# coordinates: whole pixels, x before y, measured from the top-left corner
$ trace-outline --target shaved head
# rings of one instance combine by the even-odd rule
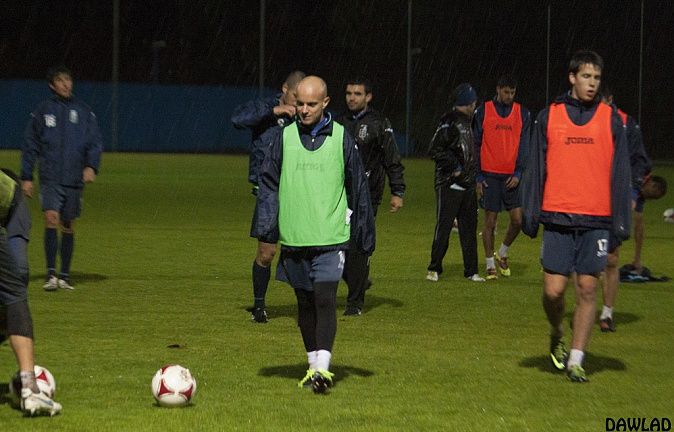
[[[298,70],[291,72],[286,79],[284,83],[290,90],[295,90],[299,82],[306,77],[306,74],[301,71]]]
[[[323,113],[328,104],[330,99],[327,95],[327,86],[324,80],[316,76],[308,76],[298,83],[296,94],[296,104],[297,110],[301,123],[307,126],[317,124],[323,117]]]
[[[298,94],[301,88],[306,92],[317,92],[316,95],[317,97],[324,98],[328,96],[327,89],[327,85],[323,79],[317,76],[308,76],[301,80],[297,88]]]

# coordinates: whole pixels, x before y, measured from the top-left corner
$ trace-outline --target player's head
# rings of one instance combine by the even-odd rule
[[[48,69],[46,76],[51,90],[58,96],[62,98],[67,99],[72,96],[73,80],[71,71],[65,65],[58,65]]]
[[[323,117],[325,109],[329,103],[330,99],[327,92],[327,86],[324,80],[317,76],[307,76],[297,85],[296,102],[297,113],[302,124],[306,126],[310,126],[319,122]]]
[[[611,89],[607,84],[606,86],[605,84],[601,86],[601,91],[602,101],[610,105],[614,103],[614,97]]]
[[[661,198],[666,194],[667,190],[667,181],[663,177],[659,176],[652,176],[648,178],[641,188],[641,194],[644,199],[657,199]]]
[[[497,95],[497,100],[501,103],[508,105],[510,105],[514,102],[514,98],[516,93],[517,84],[517,80],[513,76],[509,75],[505,75],[500,77],[497,83],[496,91]]]
[[[454,110],[460,111],[466,114],[471,114],[475,109],[477,101],[477,94],[471,84],[467,83],[461,83],[453,91],[450,97],[450,102]]]
[[[569,63],[568,78],[571,85],[571,97],[585,103],[593,101],[598,93],[601,80],[602,71],[604,67],[603,59],[596,52],[588,50],[583,50],[575,52]]]
[[[281,102],[286,105],[295,105],[295,95],[297,86],[301,80],[307,76],[303,71],[295,70],[288,75],[282,86],[282,91]]]
[[[347,81],[345,95],[348,109],[353,112],[360,112],[366,109],[372,98],[372,87],[370,82],[365,78],[361,77],[357,77]]]

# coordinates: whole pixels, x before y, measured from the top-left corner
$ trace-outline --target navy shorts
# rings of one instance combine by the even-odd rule
[[[622,245],[622,241],[616,236],[612,233],[609,233],[608,247],[608,251],[611,253],[615,252],[616,249]]]
[[[559,274],[567,276],[574,272],[581,274],[588,274],[592,275],[600,273],[606,266],[607,261],[609,237],[608,230],[597,229],[585,230],[550,230],[546,228],[544,232],[541,248],[541,264],[546,272]]]
[[[282,250],[278,265],[277,274],[277,279],[288,283],[295,289],[302,289],[308,291],[313,291],[313,284],[323,282],[337,282],[341,279],[344,268],[345,256],[345,251],[311,252],[304,251],[294,252],[286,251]]]
[[[512,189],[506,189],[506,182],[509,177],[494,177],[488,175],[484,177],[488,187],[483,188],[482,206],[485,210],[493,212],[499,212],[504,209],[508,211],[516,208],[521,207],[519,188],[519,185]]]
[[[82,188],[64,186],[53,184],[40,184],[40,198],[42,211],[53,210],[58,212],[61,220],[66,222],[71,221],[79,217],[81,212]]]
[[[0,305],[5,306],[27,300],[27,286],[22,280],[19,274],[18,265],[14,255],[10,248],[6,234],[3,229],[0,233]]]

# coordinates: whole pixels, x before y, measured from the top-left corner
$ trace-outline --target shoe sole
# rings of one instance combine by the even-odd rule
[[[311,381],[311,384],[313,392],[317,394],[325,394],[330,386],[329,381],[321,377],[319,377]]]

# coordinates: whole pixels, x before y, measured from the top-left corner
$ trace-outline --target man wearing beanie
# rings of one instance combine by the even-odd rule
[[[443,272],[442,261],[446,253],[454,219],[457,219],[464,266],[464,277],[475,282],[482,282],[486,280],[478,275],[477,244],[477,201],[475,192],[477,167],[474,152],[474,142],[471,126],[472,117],[476,106],[477,94],[469,83],[461,83],[453,92],[450,101],[453,110],[444,114],[430,144],[429,154],[436,164],[435,175],[435,186],[437,203],[436,224],[430,262],[426,279],[435,282],[439,280],[439,275]]]

